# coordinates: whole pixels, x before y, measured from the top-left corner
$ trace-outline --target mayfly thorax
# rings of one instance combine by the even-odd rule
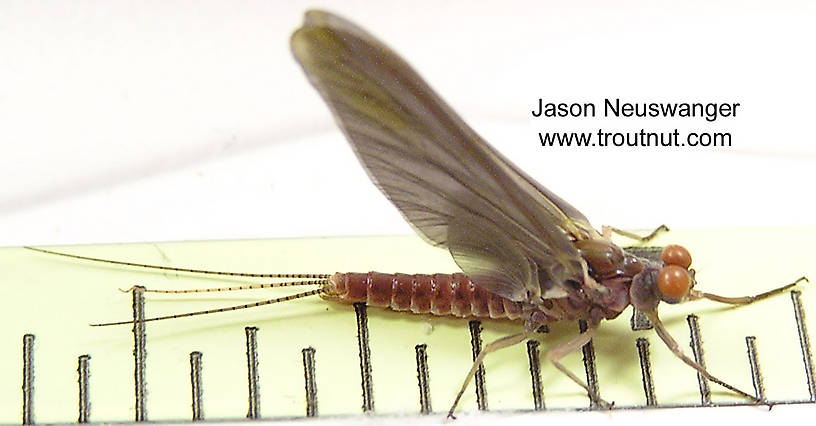
[[[747,304],[792,288],[797,282],[754,296],[730,298],[698,291],[690,253],[685,248],[674,245],[666,246],[659,261],[639,257],[622,249],[610,241],[613,231],[645,242],[656,234],[640,237],[610,227],[598,232],[578,210],[525,174],[489,145],[452,111],[402,58],[358,26],[329,13],[311,10],[291,39],[292,52],[310,81],[324,99],[370,178],[424,239],[433,245],[447,249],[464,274],[409,275],[371,272],[304,275],[216,273],[244,277],[298,279],[293,281],[202,290],[147,290],[156,292],[179,293],[311,285],[317,288],[288,296],[240,306],[152,318],[148,321],[197,315],[260,306],[316,295],[343,303],[358,303],[420,314],[519,320],[524,326],[518,333],[488,344],[475,361],[449,412],[451,416],[470,379],[486,354],[528,340],[540,326],[561,321],[586,320],[588,330],[547,352],[550,363],[584,388],[599,406],[611,406],[559,362],[563,357],[589,342],[602,320],[615,318],[631,305],[648,316],[660,338],[675,355],[706,378],[756,403],[761,401],[715,377],[687,355],[667,331],[657,315],[660,302],[674,304],[703,298],[732,305]],[[61,254],[74,258],[145,267],[155,266]],[[215,273],[182,268],[156,267],[165,270]],[[126,321],[99,325],[130,324]]]

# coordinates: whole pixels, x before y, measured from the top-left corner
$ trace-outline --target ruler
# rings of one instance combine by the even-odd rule
[[[222,314],[124,326],[88,327],[92,323],[130,319],[134,313],[148,317],[247,303],[286,295],[285,289],[212,294],[162,295],[117,291],[138,285],[154,289],[204,288],[246,282],[77,261],[15,248],[0,249],[0,277],[4,290],[0,355],[4,371],[0,391],[0,423],[222,420],[252,418],[288,420],[310,417],[349,420],[364,413],[403,420],[443,417],[480,345],[517,331],[521,325],[507,321],[474,321],[416,315],[328,302],[316,297]],[[661,307],[661,314],[674,337],[702,359],[713,374],[744,390],[757,392],[778,405],[812,406],[815,396],[806,313],[816,305],[816,292],[804,283],[796,291],[746,308],[727,308],[705,301]],[[371,237],[142,244],[60,247],[62,252],[149,264],[242,272],[319,273],[371,270],[414,273],[453,272],[457,269],[445,252],[428,246],[416,237]],[[595,386],[606,400],[616,402],[612,413],[667,407],[719,407],[746,404],[725,390],[700,380],[695,372],[673,357],[656,336],[627,311],[617,319],[603,324],[592,345],[566,358],[565,365]],[[806,244],[816,238],[816,228],[777,228],[670,232],[653,244],[681,243],[692,251],[700,289],[727,295],[754,294],[807,276],[816,277],[816,268]],[[459,410],[507,416],[529,416],[531,412],[582,413],[593,410],[586,394],[544,361],[544,351],[580,331],[580,323],[554,324],[536,340],[488,356],[483,375],[467,392]]]

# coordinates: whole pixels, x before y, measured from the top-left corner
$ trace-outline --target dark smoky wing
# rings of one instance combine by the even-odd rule
[[[292,50],[311,82],[324,98],[371,179],[419,232],[434,245],[448,247],[457,263],[465,273],[475,277],[474,282],[498,294],[515,300],[528,290],[546,297],[563,297],[567,280],[583,282],[582,260],[571,241],[588,237],[589,224],[578,211],[525,175],[486,143],[455,114],[399,56],[361,29],[339,17],[324,12],[312,11],[306,14],[303,27],[294,32],[291,41]],[[478,250],[479,244],[494,240],[489,250]],[[538,279],[528,277],[546,277],[550,282],[538,287]],[[474,229],[479,229],[478,238],[469,239]],[[498,271],[489,277],[484,272],[492,268]],[[511,255],[498,254],[502,249]]]
[[[448,230],[448,242],[449,250],[455,261],[468,275],[473,282],[489,291],[515,301],[523,301],[528,299],[528,289],[534,288],[538,278],[533,272],[538,269],[519,248],[518,246],[491,223],[483,221],[475,223],[472,215],[462,213],[453,218]]]
[[[556,285],[550,275],[556,270],[552,256],[542,256],[533,258],[527,254],[504,233],[489,222],[473,222],[474,215],[460,214],[455,217],[449,226],[448,235],[449,250],[455,261],[480,287],[514,301],[528,301],[531,294],[545,294],[549,297],[563,297],[568,295],[566,289]]]

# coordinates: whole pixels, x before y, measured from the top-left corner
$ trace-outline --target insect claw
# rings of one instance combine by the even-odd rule
[[[119,291],[123,293],[129,293],[136,289],[138,287],[134,285],[135,286],[130,287],[129,289],[125,290],[121,288],[118,288],[118,292]]]
[[[640,244],[649,242],[662,232],[669,232],[669,227],[664,224],[658,227],[645,236],[641,236],[635,233],[606,225],[602,226],[602,235],[606,240],[610,240],[613,233],[633,240]]]
[[[590,396],[591,401],[598,406],[594,408],[610,410],[615,406],[615,402],[613,401],[610,403],[606,401],[598,395],[591,391]]]

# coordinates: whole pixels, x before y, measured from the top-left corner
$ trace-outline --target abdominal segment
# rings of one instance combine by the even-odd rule
[[[354,303],[363,302],[370,306],[382,307],[398,311],[408,311],[419,314],[430,314],[442,316],[473,317],[516,320],[522,316],[522,304],[493,294],[477,286],[465,275],[460,273],[427,275],[421,274],[389,274],[374,272],[366,273],[337,273],[331,276],[323,297],[345,303]]]

